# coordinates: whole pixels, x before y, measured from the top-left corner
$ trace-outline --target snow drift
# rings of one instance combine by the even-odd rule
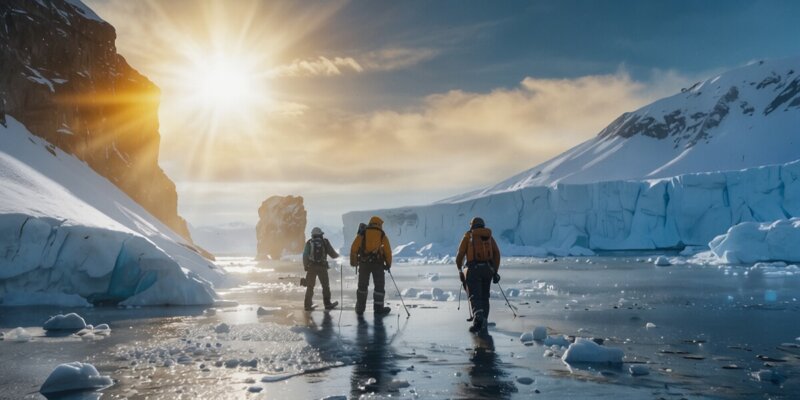
[[[735,224],[752,221],[763,222],[800,216],[800,153],[797,130],[800,125],[800,72],[800,58],[756,63],[696,84],[680,93],[623,115],[592,139],[532,169],[491,187],[423,206],[346,213],[343,217],[345,237],[353,237],[359,223],[376,214],[385,220],[384,229],[395,243],[414,243],[419,254],[440,256],[453,253],[472,216],[483,216],[505,254],[527,256],[592,254],[590,250],[638,250],[682,248],[686,246],[703,246]]]
[[[17,300],[20,293],[53,293],[54,297],[77,294],[91,302],[120,302],[125,305],[189,305],[213,303],[215,296],[213,285],[221,283],[225,273],[202,256],[184,239],[150,214],[110,182],[97,174],[84,163],[32,134],[16,120],[8,117],[5,128],[0,124],[0,296],[11,294]]]

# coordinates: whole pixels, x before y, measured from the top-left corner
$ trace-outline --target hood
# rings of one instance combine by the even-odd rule
[[[377,216],[372,216],[369,221],[369,225],[375,226],[382,227],[384,221],[379,217]]]
[[[491,237],[492,233],[490,229],[488,228],[478,228],[470,230],[475,237],[484,238]]]

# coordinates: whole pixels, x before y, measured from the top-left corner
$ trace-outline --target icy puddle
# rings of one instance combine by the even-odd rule
[[[355,279],[352,269],[344,267],[344,311],[305,313],[301,308],[303,289],[295,285],[303,268],[288,262],[260,267],[243,258],[221,260],[242,283],[221,292],[226,302],[215,308],[59,309],[38,307],[0,308],[0,330],[6,332],[21,325],[34,337],[28,342],[0,341],[0,398],[42,398],[36,390],[56,365],[71,361],[92,362],[102,375],[110,375],[116,383],[101,393],[81,398],[222,399],[253,398],[273,399],[304,398],[458,398],[515,399],[546,398],[654,399],[739,398],[790,399],[800,394],[800,302],[800,276],[767,268],[724,268],[683,265],[660,267],[631,258],[596,257],[555,261],[517,260],[503,269],[501,284],[519,316],[514,319],[495,284],[489,334],[476,336],[467,332],[468,309],[464,293],[458,311],[458,283],[453,265],[399,265],[392,269],[412,315],[407,319],[387,275],[387,293],[394,310],[390,316],[376,320],[369,311],[359,320],[352,311]],[[83,340],[70,335],[46,336],[40,327],[47,317],[61,311],[80,313],[90,324],[109,323],[112,333],[101,340]],[[623,364],[566,364],[560,359],[575,337],[592,338],[586,346],[622,350]],[[340,271],[330,270],[334,299],[339,300]],[[321,303],[319,290],[314,301]]]

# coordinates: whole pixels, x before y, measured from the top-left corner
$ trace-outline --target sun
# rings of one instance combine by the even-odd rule
[[[192,106],[215,114],[219,117],[227,117],[231,114],[251,112],[267,99],[266,81],[259,79],[259,74],[250,66],[247,60],[228,54],[217,54],[212,56],[200,57],[193,62],[185,83],[187,99]]]

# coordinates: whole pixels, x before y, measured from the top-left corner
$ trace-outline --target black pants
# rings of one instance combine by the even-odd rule
[[[484,320],[488,319],[490,304],[490,290],[494,271],[489,264],[482,263],[466,267],[466,282],[469,293],[469,299],[474,315]]]
[[[374,284],[373,299],[375,310],[384,306],[385,290],[385,281],[384,266],[380,264],[371,265],[367,264],[359,267],[358,276],[358,285],[356,307],[356,313],[363,313],[366,307],[366,303],[370,279],[371,276]]]
[[[322,287],[323,301],[325,305],[329,305],[331,302],[331,294],[329,285],[328,266],[322,266],[310,265],[306,272],[306,284],[307,286],[304,303],[305,308],[310,308],[312,305],[312,300],[317,277],[318,277]]]

